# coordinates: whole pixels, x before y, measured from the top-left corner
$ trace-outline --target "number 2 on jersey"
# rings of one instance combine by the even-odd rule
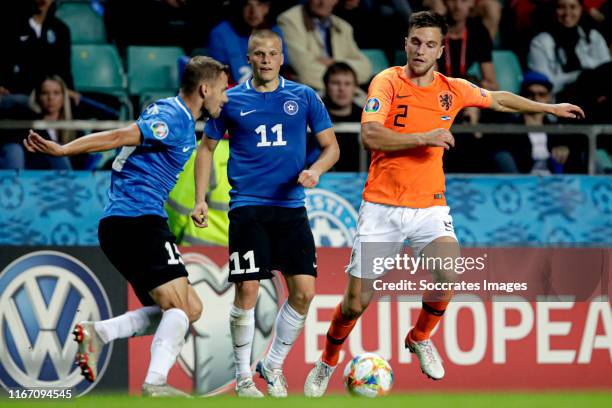
[[[284,146],[288,143],[283,139],[282,124],[278,124],[274,125],[271,129],[272,133],[276,134],[276,140],[272,142],[267,140],[267,129],[265,124],[262,124],[255,129],[255,131],[259,136],[260,134],[261,140],[257,143],[257,147],[282,146]]]

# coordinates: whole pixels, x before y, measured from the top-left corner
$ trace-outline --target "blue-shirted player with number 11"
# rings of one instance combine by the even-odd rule
[[[275,397],[286,397],[287,387],[282,371],[283,362],[301,331],[315,290],[316,264],[315,245],[304,205],[304,187],[316,187],[320,175],[330,169],[339,157],[339,150],[329,116],[320,98],[311,88],[280,78],[279,71],[283,62],[282,41],[275,32],[260,29],[249,37],[248,56],[253,72],[252,78],[228,91],[228,101],[219,117],[208,122],[205,129],[205,141],[199,145],[196,161],[196,204],[191,218],[198,227],[206,227],[207,206],[204,200],[213,152],[218,140],[228,131],[230,136],[230,156],[228,166],[228,178],[232,186],[229,217],[229,244],[230,262],[229,281],[235,283],[235,298],[230,314],[230,325],[237,379],[236,392],[240,397],[263,397],[252,380],[250,363],[255,324],[254,311],[261,279],[271,279],[273,269],[283,272],[289,291],[289,298],[282,306],[276,319],[273,343],[266,357],[257,364],[257,371],[267,382],[268,393]],[[308,126],[322,148],[319,159],[308,167],[306,158]]]

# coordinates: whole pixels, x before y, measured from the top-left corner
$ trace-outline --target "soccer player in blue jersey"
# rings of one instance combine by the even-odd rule
[[[128,281],[144,307],[104,321],[78,323],[73,331],[78,344],[77,362],[86,378],[93,382],[98,374],[97,359],[104,345],[116,339],[155,333],[151,348],[151,363],[142,389],[143,395],[154,396],[185,395],[167,384],[167,375],[181,349],[190,323],[199,319],[203,305],[187,279],[187,272],[175,243],[175,238],[168,228],[164,204],[181,171],[196,146],[195,121],[199,116],[218,117],[227,99],[228,68],[210,57],[193,57],[186,66],[178,96],[160,100],[149,106],[135,123],[125,128],[91,134],[62,146],[31,131],[24,144],[28,151],[64,156],[109,150],[123,146],[113,165],[109,200],[99,225],[99,239],[102,250],[113,264]]]
[[[230,314],[230,324],[237,378],[236,393],[244,397],[263,397],[253,382],[250,361],[255,326],[254,311],[257,300],[260,280],[273,278],[272,270],[283,272],[289,292],[288,300],[283,304],[276,319],[274,339],[266,357],[258,362],[256,370],[267,382],[268,393],[275,397],[286,397],[287,387],[282,371],[283,362],[302,329],[312,299],[315,293],[316,261],[315,245],[304,205],[304,188],[317,186],[320,175],[330,169],[339,157],[339,150],[329,116],[320,98],[312,89],[280,77],[279,71],[283,61],[282,40],[271,30],[259,30],[249,37],[248,56],[254,77],[227,91],[229,100],[220,116],[208,122],[205,129],[205,138],[198,148],[196,163],[196,202],[192,217],[197,226],[206,227],[207,206],[205,200],[213,151],[218,141],[228,130],[230,145],[228,176],[232,186],[229,217],[229,255],[230,260],[229,281],[235,283],[235,299]],[[308,168],[306,160],[307,126],[322,148],[319,158]]]

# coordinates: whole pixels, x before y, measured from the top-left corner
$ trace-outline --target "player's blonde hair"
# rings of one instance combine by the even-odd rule
[[[282,39],[279,34],[271,30],[267,29],[261,29],[257,30],[254,30],[250,36],[248,40],[248,53],[250,54],[254,48],[254,42],[258,40],[271,39],[277,39],[281,46],[281,52],[283,47]]]

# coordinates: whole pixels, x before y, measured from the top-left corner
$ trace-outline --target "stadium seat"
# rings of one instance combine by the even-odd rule
[[[178,66],[177,61],[184,53],[182,49],[178,47],[131,46],[127,48],[127,61],[129,92],[133,95],[139,95],[147,91],[168,91],[173,94],[179,86]]]
[[[407,59],[406,55],[406,51],[402,49],[403,50],[397,50],[395,51],[394,64],[396,66],[402,66],[406,65]]]
[[[368,58],[372,66],[372,71],[373,75],[375,75],[389,67],[389,63],[387,58],[383,50],[379,49],[362,49],[363,54]]]
[[[72,45],[72,69],[76,91],[83,92],[96,92],[114,95],[119,99],[131,116],[132,108],[126,93],[126,79],[119,54],[115,46],[106,44],[101,45]]]
[[[518,93],[523,79],[523,73],[517,56],[512,51],[504,50],[493,50],[493,62],[497,81],[501,90]],[[468,71],[468,75],[469,75],[481,78],[480,67],[475,63]]]
[[[72,44],[103,44],[107,42],[106,30],[102,16],[96,13],[89,2],[64,2],[58,5],[56,16],[69,27],[71,34],[71,38]]]
[[[202,47],[198,47],[200,48],[194,48],[191,53],[191,56],[208,56],[208,48]]]

